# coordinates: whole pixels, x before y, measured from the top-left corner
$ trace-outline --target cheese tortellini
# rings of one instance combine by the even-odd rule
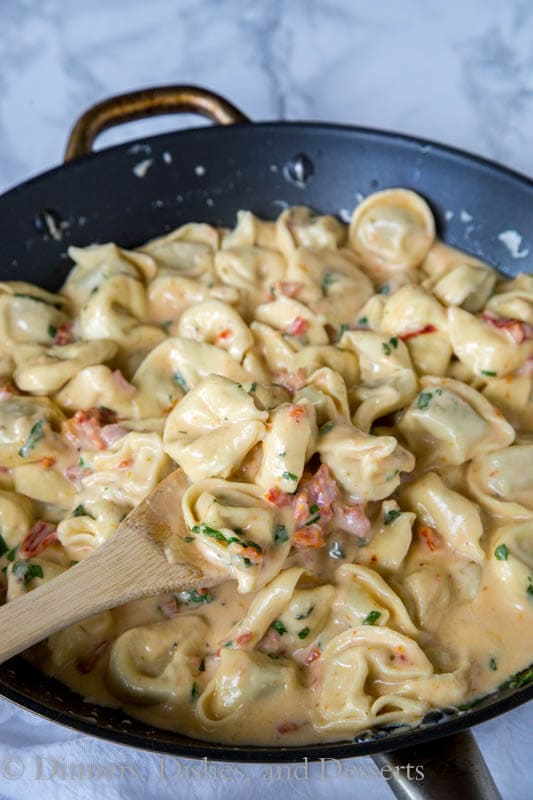
[[[389,188],[362,199],[348,224],[304,206],[285,208],[276,220],[262,220],[250,211],[239,211],[233,229],[193,221],[131,250],[109,243],[68,249],[74,265],[57,294],[17,280],[0,283],[0,595],[10,602],[86,559],[113,536],[127,515],[172,471],[180,468],[189,482],[179,505],[183,532],[173,555],[194,553],[218,575],[220,583],[138,600],[70,626],[26,653],[30,661],[77,692],[157,726],[192,737],[231,744],[291,746],[352,738],[389,725],[416,725],[431,709],[469,704],[530,665],[533,640],[533,276],[502,277],[486,263],[437,240],[431,206],[411,189]]]

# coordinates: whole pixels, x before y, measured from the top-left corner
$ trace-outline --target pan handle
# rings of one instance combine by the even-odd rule
[[[177,113],[194,113],[207,117],[220,124],[226,125],[250,122],[249,118],[228,101],[218,94],[199,87],[184,85],[172,85],[138,90],[109,98],[92,106],[77,120],[70,133],[64,159],[68,161],[91,152],[94,141],[100,132],[110,127],[137,119],[164,114]]]
[[[373,755],[373,759],[387,781],[394,796],[400,800],[444,800],[468,798],[468,800],[501,800],[501,796],[494,782],[473,735],[470,731],[464,731],[453,735],[423,744],[388,752]]]

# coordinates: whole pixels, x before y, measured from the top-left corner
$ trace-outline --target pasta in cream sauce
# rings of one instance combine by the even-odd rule
[[[533,659],[533,275],[505,278],[488,265],[437,240],[432,212],[422,197],[402,188],[370,194],[355,210],[349,226],[305,207],[286,208],[274,223],[242,210],[232,231],[192,222],[131,252],[111,243],[69,250],[74,265],[57,295],[21,281],[0,282],[0,588],[6,603],[72,567],[111,537],[123,518],[177,465],[191,482],[181,502],[189,544],[224,571],[228,579],[219,586],[135,601],[68,627],[25,653],[36,666],[92,701],[116,707],[151,724],[206,740],[237,744],[293,744],[346,739],[383,725],[417,724],[433,707],[463,707],[527,668]]]

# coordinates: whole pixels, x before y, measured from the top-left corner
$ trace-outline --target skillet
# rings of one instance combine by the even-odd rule
[[[510,275],[533,270],[533,235],[530,231],[533,181],[496,164],[449,147],[403,135],[369,129],[317,123],[251,123],[245,115],[217,94],[191,86],[166,86],[112,98],[89,109],[73,127],[65,157],[67,163],[15,187],[0,197],[1,278],[31,281],[56,291],[71,266],[66,250],[71,243],[81,246],[114,240],[128,249],[193,219],[231,226],[240,207],[273,219],[285,205],[307,205],[346,219],[361,195],[392,186],[411,188],[425,197],[433,209],[441,239],[478,257]],[[200,742],[129,719],[119,711],[89,704],[54,680],[43,676],[17,657],[0,666],[0,694],[30,710],[69,727],[122,744],[172,755],[218,761],[278,763],[372,755],[397,797],[442,799],[457,796],[489,800],[500,797],[469,729],[533,698],[533,668],[513,677],[496,692],[461,711],[450,709],[431,712],[418,727],[394,726],[357,737],[352,741],[293,747],[231,746]],[[220,125],[160,135],[91,153],[93,141],[102,129],[143,116],[187,111],[209,117]],[[498,234],[514,230],[524,237],[517,248],[507,246]],[[422,766],[424,780],[414,780],[407,764]]]

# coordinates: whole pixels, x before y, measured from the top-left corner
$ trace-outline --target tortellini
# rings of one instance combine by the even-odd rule
[[[390,495],[399,484],[401,472],[410,472],[414,467],[415,460],[411,453],[401,447],[393,436],[374,436],[366,434],[351,425],[339,423],[320,437],[318,448],[321,458],[332,470],[337,481],[349,495],[364,501],[379,500]]]
[[[456,380],[426,377],[421,380],[422,390],[404,413],[398,425],[401,434],[406,438],[409,448],[427,464],[456,465],[464,463],[477,455],[512,443],[516,434],[512,427],[494,407],[476,390]]]
[[[166,452],[180,465],[191,481],[209,477],[228,477],[265,433],[265,422],[269,414],[259,409],[255,403],[252,392],[247,392],[243,386],[220,376],[214,375],[203,380],[182,399],[168,416],[164,432],[164,444]]]
[[[409,189],[391,188],[368,196],[355,209],[349,225],[305,206],[287,207],[272,221],[241,209],[233,228],[190,222],[130,251],[111,243],[68,249],[74,265],[57,294],[20,281],[0,282],[0,593],[9,603],[105,547],[130,514],[171,471],[178,470],[184,493],[169,499],[166,522],[179,533],[164,552],[170,561],[195,559],[206,568],[204,584],[134,601],[84,620],[46,639],[26,654],[33,664],[86,697],[187,737],[231,744],[289,746],[383,734],[384,726],[417,725],[432,708],[460,706],[492,691],[530,663],[533,578],[533,275],[505,278],[481,260],[435,240],[435,222],[427,201]],[[200,186],[205,168],[193,164]],[[306,165],[295,160],[294,179]]]
[[[350,226],[350,243],[369,270],[376,270],[377,274],[384,268],[400,270],[418,266],[427,254],[435,235],[435,226],[432,213],[426,202],[414,192],[403,189],[390,189],[371,194],[355,209]]]

